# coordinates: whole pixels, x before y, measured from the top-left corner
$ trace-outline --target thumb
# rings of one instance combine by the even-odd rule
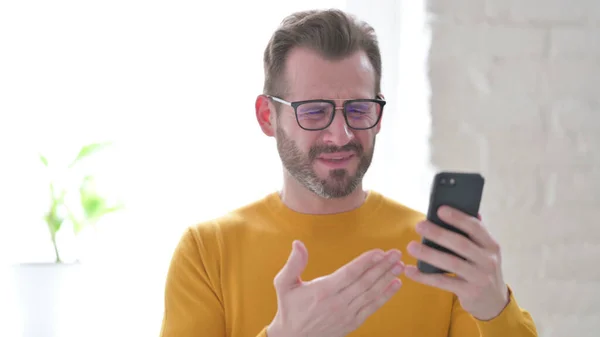
[[[301,241],[295,240],[292,244],[292,250],[285,265],[278,274],[275,279],[275,285],[280,289],[289,289],[301,283],[301,275],[304,271],[308,262],[308,253],[306,248]]]

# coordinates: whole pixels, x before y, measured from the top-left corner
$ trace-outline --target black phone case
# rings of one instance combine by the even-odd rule
[[[484,179],[479,173],[445,172],[440,172],[434,178],[431,190],[427,219],[431,222],[452,231],[467,237],[469,236],[460,230],[440,220],[437,214],[439,207],[445,205],[455,208],[474,217],[478,216],[484,185]],[[418,268],[422,273],[446,273],[448,272],[420,260],[416,263]],[[425,245],[453,255],[462,258],[460,255],[427,239],[423,238],[422,243]]]

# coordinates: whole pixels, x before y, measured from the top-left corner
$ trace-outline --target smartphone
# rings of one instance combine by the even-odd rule
[[[464,236],[468,238],[468,235],[462,231],[444,222],[438,217],[437,213],[440,206],[446,205],[461,211],[474,217],[478,216],[481,201],[483,192],[484,182],[483,176],[478,173],[460,172],[440,172],[434,176],[431,188],[429,206],[427,214],[427,220],[437,225]],[[444,270],[420,260],[418,260],[416,265],[421,272],[430,274],[435,273],[449,273]],[[423,237],[422,244],[446,253],[451,254],[460,258],[464,258],[456,253]]]

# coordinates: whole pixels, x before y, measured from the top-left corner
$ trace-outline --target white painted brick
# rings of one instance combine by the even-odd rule
[[[536,153],[543,153],[546,148],[544,133],[545,126],[539,109],[534,100],[522,94],[493,95],[480,97],[476,94],[457,95],[455,90],[448,88],[447,92],[443,89],[432,103],[432,108],[441,113],[432,120],[432,134],[431,139],[434,150],[438,144],[446,151],[432,152],[433,159],[438,155],[446,167],[467,169],[469,160],[475,160],[478,164],[475,168],[494,172],[505,173],[517,167],[537,167],[540,159],[532,155],[532,151]],[[514,198],[509,205],[518,205],[524,202],[522,198]],[[511,148],[512,151],[503,155],[503,148]],[[520,181],[515,187],[516,192],[522,184]]]
[[[528,130],[531,135],[536,131],[531,129],[531,125],[539,125],[542,118],[540,112],[540,108],[536,101],[524,93],[518,93],[514,94],[510,93],[503,94],[499,92],[494,92],[494,94],[471,100],[471,106],[474,111],[480,113],[481,117],[476,120],[480,126],[479,129],[488,132],[501,132],[500,137],[507,132],[515,131],[521,128],[525,131]]]
[[[545,155],[540,163],[549,170],[562,171],[586,175],[592,175],[600,166],[600,121],[598,117],[600,102],[596,100],[567,99],[559,100],[553,104],[546,115],[546,124],[547,134]]]
[[[588,0],[584,1],[580,0],[575,1],[563,0],[486,0],[486,14],[492,18],[500,18],[517,22],[537,22],[564,23],[578,23],[589,18],[596,18],[598,9],[596,0]]]
[[[530,60],[485,60],[479,59],[457,60],[455,57],[429,61],[429,73],[432,91],[438,92],[437,99],[432,103],[441,103],[437,100],[442,100],[441,108],[457,105],[464,109],[465,104],[474,108],[473,112],[482,113],[490,109],[496,112],[508,109],[517,109],[522,113],[524,109],[537,110],[539,102],[531,95],[537,92],[543,77],[540,73],[543,66],[538,61]],[[495,117],[490,112],[486,118]],[[517,114],[512,114],[507,117],[511,119]],[[441,113],[440,117],[447,116]]]
[[[548,100],[562,99],[566,97],[576,97],[582,99],[593,99],[598,97],[600,93],[600,59],[561,60],[552,60],[544,65],[544,71],[541,73],[542,77],[542,92]]]
[[[600,294],[600,289],[594,281],[583,281],[579,282],[572,279],[567,280],[548,278],[545,280],[540,279],[533,282],[523,283],[523,289],[529,290],[535,293],[536,287],[541,290],[550,295],[539,298],[538,305],[544,309],[546,315],[551,316],[561,314],[566,316],[570,315],[574,312],[581,312],[582,318],[585,314],[600,313],[599,302],[593,300]],[[522,255],[530,254],[527,252],[518,252]]]
[[[519,93],[499,94],[482,94],[478,92],[468,94],[464,89],[461,95],[456,88],[448,87],[447,91],[440,88],[440,93],[431,104],[431,108],[445,112],[437,117],[435,123],[452,123],[458,126],[466,120],[470,123],[477,125],[477,131],[498,134],[498,137],[502,137],[507,133],[521,129],[525,132],[532,134],[531,125],[538,125],[541,133],[545,127],[541,109],[538,102],[527,95]],[[562,114],[555,114],[563,118]]]
[[[548,33],[544,28],[506,26],[492,26],[485,24],[453,24],[451,21],[432,22],[433,28],[431,54],[432,60],[452,58],[467,59],[483,54],[500,58],[509,58],[513,57],[524,58],[540,58],[546,53],[546,37]]]
[[[597,283],[568,281],[559,281],[548,279],[539,279],[518,285],[515,290],[520,305],[527,305],[533,315],[540,336],[545,337],[597,336],[598,326],[597,318],[599,313],[595,306],[594,299],[599,297]],[[543,297],[533,297],[532,295],[541,292],[548,295]],[[593,308],[587,312],[588,304]]]
[[[435,80],[430,82],[432,90],[443,92],[446,95],[456,97],[465,92],[465,91],[475,93],[478,89],[469,76],[465,76],[465,73],[478,72],[486,72],[487,65],[481,66],[462,61],[453,61],[451,58],[429,63],[430,67],[429,76]]]
[[[538,235],[531,235],[530,241],[522,241],[522,246],[538,247],[541,249],[546,246],[551,248],[559,244],[586,244],[584,243],[597,244],[600,240],[600,226],[597,226],[597,219],[600,215],[600,211],[594,207],[592,208],[580,205],[569,207],[567,212],[561,207],[562,202],[573,197],[573,193],[568,195],[558,196],[559,203],[550,207],[545,207],[543,211],[536,213],[530,224],[524,228],[530,233]]]
[[[574,279],[580,282],[591,282],[600,280],[600,268],[594,268],[591,266],[597,266],[600,256],[600,245],[588,241],[567,244],[563,243],[556,244],[550,247],[545,245],[542,250],[542,258],[540,262],[543,266],[543,277],[558,280],[569,281]],[[577,304],[587,311],[592,310],[600,312],[600,301],[596,303]],[[579,302],[584,302],[583,300],[591,301],[590,294],[582,293],[578,293],[573,288],[572,298],[580,294]],[[577,224],[582,229],[586,228],[590,230],[590,234],[596,230],[590,227],[597,225],[593,223],[588,224]],[[572,306],[576,303],[570,303],[571,308],[562,308],[571,311],[578,309]],[[597,289],[597,294],[600,295],[600,289]],[[600,235],[595,238],[600,241]],[[590,266],[587,268],[582,268],[582,266]],[[555,257],[561,257],[560,259]]]
[[[597,133],[579,133],[571,137],[556,137],[552,135],[548,136],[545,147],[541,155],[537,156],[540,167],[545,168],[549,174],[545,174],[545,179],[554,179],[552,173],[561,171],[574,172],[578,172],[590,175],[598,171],[600,164],[600,135]]]
[[[510,11],[511,6],[510,5],[510,0],[501,1],[493,0],[483,0],[485,3],[485,12],[487,17],[493,19],[497,20],[501,20],[504,22],[509,22],[511,14]]]
[[[594,208],[600,205],[600,175],[592,172],[585,171],[579,171],[572,168],[571,170],[559,169],[552,169],[545,166],[540,174],[547,185],[545,187],[545,207],[560,207],[568,209],[583,207]]]
[[[564,136],[575,133],[586,132],[600,133],[600,121],[596,119],[600,109],[600,91],[599,96],[591,99],[580,99],[569,97],[552,102],[548,116],[549,126],[550,131],[556,136]]]
[[[528,57],[541,57],[545,52],[547,31],[544,29],[529,27],[499,26],[493,26],[482,32],[480,37],[485,43],[485,50],[494,57],[517,57],[521,58]]]
[[[464,21],[471,22],[480,22],[485,20],[485,3],[480,0],[453,0],[451,1],[428,1],[427,6],[429,13],[451,18],[453,20],[460,22]]]
[[[584,312],[582,309],[577,311],[584,313],[579,315],[571,314],[559,314],[553,315],[547,318],[547,322],[554,322],[548,329],[547,334],[541,335],[542,336],[551,336],[566,337],[573,336],[573,332],[577,331],[577,337],[598,337],[598,320],[599,312]]]
[[[433,163],[442,163],[443,169],[450,170],[481,170],[481,154],[480,145],[476,142],[472,141],[472,139],[462,134],[452,127],[441,129],[432,126],[432,134],[430,138],[431,151],[430,156]],[[448,147],[443,144],[452,138],[452,147]]]
[[[600,28],[578,27],[559,27],[551,30],[550,57],[555,59],[564,58],[589,58],[596,59],[600,58]]]
[[[503,94],[501,95],[525,94],[534,99],[536,95],[540,92],[540,87],[544,78],[541,73],[543,65],[539,61],[531,60],[505,60],[492,67],[489,74],[491,86],[494,91]]]
[[[529,264],[528,267],[535,271],[539,270],[541,266],[554,269],[553,273],[558,273],[562,270],[566,271],[557,278],[543,274],[539,277],[533,277],[528,281],[524,283],[528,289],[530,282],[534,282],[551,296],[547,296],[540,298],[538,303],[539,307],[544,309],[546,315],[550,315],[559,314],[568,315],[574,312],[596,313],[600,313],[600,302],[594,300],[600,293],[600,289],[594,284],[594,280],[582,280],[574,283],[573,278],[565,279],[565,275],[572,275],[576,277],[583,272],[594,273],[598,272],[589,270],[597,268],[589,268],[577,270],[577,266],[582,266],[577,260],[579,258],[581,263],[590,262],[589,259],[584,257],[586,252],[581,252],[577,250],[578,248],[573,247],[574,251],[571,253],[573,259],[561,264],[559,259],[553,258],[545,252],[530,251],[524,250],[515,252],[517,256],[526,256]],[[521,262],[511,258],[503,260],[503,265],[526,266]],[[588,277],[583,274],[583,278]],[[570,262],[571,266],[567,266]],[[555,257],[559,255],[552,255]]]
[[[541,337],[597,336],[600,329],[600,241],[600,73],[600,0],[485,0],[485,20],[476,17],[481,10],[481,4],[467,1],[432,0],[428,6],[439,18],[432,24],[433,36],[430,58],[431,104],[431,162],[438,169],[480,170],[486,178],[482,211],[486,225],[503,246],[505,277],[516,292],[519,303],[532,313]]]
[[[473,160],[478,164],[476,169],[498,172],[504,172],[520,165],[528,165],[528,167],[537,167],[539,159],[531,155],[531,151],[535,148],[538,153],[544,153],[546,146],[543,135],[544,127],[538,112],[532,104],[521,107],[507,103],[495,106],[483,101],[473,100],[473,105],[469,106],[467,96],[457,104],[448,99],[440,110],[444,112],[439,117],[432,120],[432,129],[431,142],[443,146],[444,152],[433,152],[431,156],[442,156],[446,167],[466,169],[465,164]],[[507,156],[497,151],[509,146],[513,151]],[[437,107],[437,103],[431,107]],[[452,143],[448,144],[450,138]]]
[[[544,269],[542,264],[540,263],[541,257],[541,252],[537,250],[531,250],[531,246],[520,249],[511,245],[511,240],[508,238],[499,238],[496,234],[496,239],[499,240],[502,248],[502,263],[505,276],[508,280],[513,280],[518,279],[518,284],[530,282],[539,280]],[[515,227],[521,225],[517,223],[503,224],[502,226],[510,226]]]
[[[492,167],[483,173],[486,178],[485,192],[484,193],[485,204],[484,208],[486,212],[491,212],[489,221],[509,224],[519,223],[520,219],[517,210],[526,209],[530,212],[539,208],[541,204],[541,192],[539,188],[539,179],[534,169],[515,169],[515,162],[510,160],[504,163],[502,168]],[[491,216],[493,214],[504,214],[504,218],[499,219]],[[515,178],[507,180],[506,176],[514,176]],[[506,214],[508,210],[512,210],[510,214]]]
[[[567,137],[554,137],[550,135],[548,138],[545,149],[539,159],[540,166],[549,170],[550,172],[566,170],[570,172],[586,175],[591,174],[600,167],[600,134],[596,133],[585,133],[581,132]]]

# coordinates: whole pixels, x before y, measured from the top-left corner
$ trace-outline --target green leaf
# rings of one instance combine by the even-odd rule
[[[107,214],[112,213],[121,209],[123,205],[109,205],[106,200],[97,191],[96,182],[93,176],[85,176],[79,190],[80,196],[80,202],[85,218],[83,221],[87,224],[93,224]]]
[[[72,219],[73,227],[73,233],[76,235],[80,233],[85,227],[84,223],[76,220]]]
[[[51,199],[53,207],[57,207],[63,204],[66,194],[66,190],[62,189],[60,191],[57,196],[57,194],[56,189],[53,183],[50,183],[50,189]]]
[[[58,207],[55,206],[57,205],[53,205],[48,213],[46,214],[45,219],[51,234],[52,235],[54,236],[60,229],[64,220],[65,219],[61,217],[58,212]]]
[[[75,234],[77,234],[83,229],[84,225],[83,221],[78,219],[77,218],[70,208],[65,203],[64,207],[66,210],[68,217],[71,222],[73,226],[74,235]]]
[[[47,225],[52,236],[56,235],[56,234],[60,229],[65,219],[60,212],[61,208],[64,207],[64,199],[67,191],[61,190],[59,194],[57,195],[54,184],[50,183],[50,200],[51,198],[50,208],[44,218]]]
[[[103,142],[105,143],[95,143],[83,146],[80,150],[77,156],[72,162],[69,166],[70,169],[80,161],[87,157],[88,157],[97,152],[110,145],[112,143],[108,142]]]
[[[104,208],[106,207],[104,199],[96,195],[88,195],[82,200],[82,204],[86,217],[86,218],[93,219],[98,218]]]
[[[41,154],[39,154],[40,159],[44,165],[44,166],[48,167],[48,161],[46,157]]]
[[[97,218],[103,217],[104,216],[108,214],[116,212],[122,209],[123,209],[123,205],[115,205],[113,206],[106,206],[97,212]]]
[[[96,189],[95,180],[93,176],[86,176],[83,180],[79,190],[80,195],[80,199],[81,205],[84,211],[86,218],[93,218],[99,209],[104,205],[104,201],[97,193]]]

